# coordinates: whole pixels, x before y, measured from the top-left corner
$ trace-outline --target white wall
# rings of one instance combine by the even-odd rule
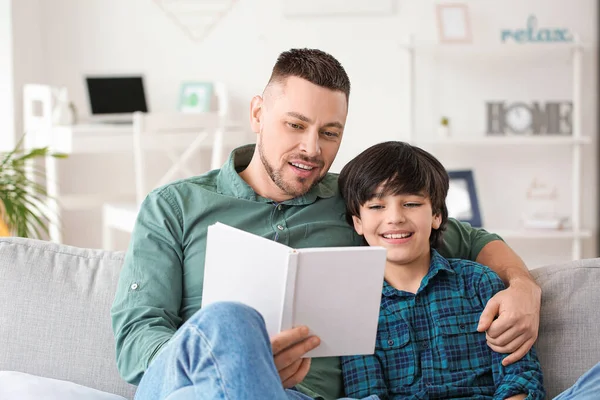
[[[9,151],[14,147],[15,139],[13,96],[13,64],[12,19],[12,0],[0,0],[0,151]]]
[[[221,80],[232,90],[234,115],[246,121],[249,98],[262,91],[278,53],[292,47],[316,47],[332,53],[342,62],[350,76],[353,85],[345,140],[333,168],[334,172],[365,147],[381,141],[405,138],[408,129],[407,58],[400,45],[410,33],[421,39],[436,39],[434,0],[397,0],[397,14],[387,17],[355,17],[287,19],[282,16],[281,2],[277,0],[241,0],[201,44],[193,42],[150,0],[50,0],[41,2],[43,62],[48,83],[66,85],[81,114],[89,113],[83,78],[86,73],[144,73],[150,110],[163,111],[176,109],[180,82],[188,80]],[[435,82],[427,73],[431,63],[421,60],[417,71],[418,85],[417,130],[431,132],[440,112],[448,113],[464,132],[483,132],[484,112],[483,101],[498,97],[509,101],[525,99],[569,99],[571,94],[569,65],[565,62],[537,61],[529,65],[518,59],[468,62],[451,60],[440,60],[441,77]],[[516,228],[519,223],[518,211],[524,207],[524,192],[532,179],[538,175],[560,188],[560,206],[570,211],[569,153],[560,149],[547,149],[545,158],[534,157],[527,149],[482,151],[454,150],[439,153],[440,157],[451,168],[463,166],[475,168],[485,221],[493,227]],[[498,43],[501,28],[524,28],[529,14],[536,14],[540,26],[565,27],[577,32],[584,42],[596,41],[597,2],[593,0],[565,0],[491,1],[469,1],[475,44]],[[527,242],[512,243],[531,265],[569,258],[568,242]],[[586,190],[583,204],[585,227],[595,228],[597,207],[596,180],[596,145],[585,151],[584,173]],[[584,133],[596,137],[596,59],[594,54],[585,57]],[[99,246],[99,230],[92,242],[81,239],[81,234],[65,234],[74,244]],[[79,215],[70,221],[70,232],[80,232]],[[71,171],[90,161],[72,159],[68,165]],[[586,256],[595,255],[594,240],[586,243]],[[92,172],[92,176],[101,175],[103,166]],[[99,221],[97,217],[85,224],[93,226]],[[130,165],[122,163],[123,171]]]

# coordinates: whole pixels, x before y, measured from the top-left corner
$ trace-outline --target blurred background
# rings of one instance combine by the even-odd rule
[[[140,201],[139,196],[163,181],[204,172],[224,162],[230,149],[254,141],[248,114],[250,98],[262,92],[279,52],[296,47],[319,48],[334,55],[348,71],[352,85],[349,113],[343,143],[332,170],[337,173],[346,162],[370,145],[387,140],[405,140],[427,149],[439,158],[450,172],[458,172],[453,191],[458,217],[501,235],[524,259],[531,268],[555,262],[598,256],[598,112],[598,2],[594,0],[489,0],[485,1],[379,0],[0,0],[0,153],[12,150],[26,131],[25,146],[49,146],[68,155],[67,159],[39,160],[44,171],[42,179],[56,199],[51,209],[59,215],[60,225],[50,231],[50,238],[73,246],[126,249],[128,241],[128,217],[106,204]],[[137,147],[134,137],[147,126],[132,117],[133,110],[169,116],[172,122],[181,114],[217,116],[203,121],[207,136],[194,154],[183,154],[192,144],[166,146],[175,141],[155,135],[155,147]],[[98,108],[104,96],[113,96],[115,109]],[[89,78],[102,78],[95,94]],[[183,166],[176,174],[168,173],[172,166]],[[150,183],[141,186],[141,176]]]

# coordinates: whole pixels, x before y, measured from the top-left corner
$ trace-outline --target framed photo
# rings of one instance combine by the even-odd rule
[[[472,34],[468,8],[466,4],[438,4],[436,7],[436,13],[438,29],[439,39],[441,43],[472,43]]]
[[[482,227],[482,222],[478,199],[475,187],[474,177],[472,170],[458,170],[456,171],[448,171],[450,181],[448,194],[446,200],[449,216],[461,221],[470,223],[474,227]]]
[[[209,82],[186,82],[181,85],[181,89],[179,103],[179,111],[186,113],[196,113],[207,112],[211,110],[212,99],[213,95],[213,85]]]

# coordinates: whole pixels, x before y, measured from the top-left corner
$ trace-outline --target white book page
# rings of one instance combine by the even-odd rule
[[[305,325],[309,327],[312,333],[320,337],[321,343],[318,348],[308,353],[306,357],[321,357],[366,354],[374,353],[386,257],[386,249],[379,247],[364,247],[319,248],[299,249],[294,310],[294,326]]]
[[[272,336],[280,331],[289,256],[293,250],[287,246],[220,223],[208,226],[208,234],[203,288],[202,307],[215,302],[224,301],[236,301],[251,306],[261,313],[265,320],[268,333]]]

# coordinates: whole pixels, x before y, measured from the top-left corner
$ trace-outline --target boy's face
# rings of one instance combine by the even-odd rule
[[[387,249],[387,263],[404,266],[417,264],[421,262],[429,264],[430,256],[430,237],[432,228],[439,229],[442,219],[440,215],[433,215],[430,199],[422,195],[416,194],[387,195],[375,196],[360,207],[360,217],[353,216],[354,227],[358,234],[363,235],[370,246],[381,246]]]

